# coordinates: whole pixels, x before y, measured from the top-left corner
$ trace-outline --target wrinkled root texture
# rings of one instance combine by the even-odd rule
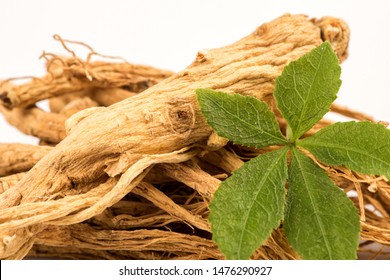
[[[273,97],[274,81],[288,62],[299,57],[326,40],[330,42],[342,62],[346,57],[350,30],[342,20],[326,17],[320,20],[309,19],[304,16],[285,15],[261,26],[253,33],[235,43],[223,48],[199,52],[194,62],[186,69],[176,74],[169,71],[127,63],[93,62],[80,60],[68,46],[74,42],[55,37],[72,56],[66,58],[47,53],[42,56],[47,60],[47,75],[41,79],[35,78],[25,84],[13,85],[9,80],[0,85],[0,111],[8,121],[24,133],[39,137],[41,145],[0,144],[0,259],[43,258],[82,259],[224,259],[223,255],[212,240],[208,218],[210,201],[219,184],[250,158],[274,148],[254,149],[232,145],[214,134],[203,118],[196,103],[194,89],[203,87],[255,96],[267,102],[276,113]],[[317,162],[346,193],[355,195],[350,197],[360,210],[362,230],[359,258],[388,257],[387,249],[390,244],[390,184],[385,178],[361,175],[342,168],[330,167]],[[281,227],[253,254],[252,259],[300,259],[288,243]],[[363,114],[333,105],[332,111],[357,120],[370,119]],[[36,102],[48,98],[51,112],[46,112],[35,106]],[[308,134],[330,124],[328,120],[322,120]],[[285,130],[286,123],[279,117],[280,129]]]

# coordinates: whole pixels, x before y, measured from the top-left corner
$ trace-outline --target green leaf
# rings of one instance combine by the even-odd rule
[[[310,159],[294,148],[292,155],[292,161],[289,168],[287,203],[284,224],[285,232],[289,242],[298,253],[305,259],[356,259],[356,251],[358,246],[360,226],[358,212],[356,208],[351,201],[333,182],[323,170],[319,167]]]
[[[283,216],[285,200],[285,185],[287,177],[287,148],[283,148],[278,150],[261,155],[247,162],[240,168],[233,173],[233,175],[224,181],[216,192],[210,206],[210,213],[209,218],[213,235],[213,239],[228,259],[248,259],[252,254],[269,236],[274,228],[278,227]]]
[[[244,96],[237,94],[229,94],[208,89],[197,89],[196,92],[199,104],[208,124],[221,136],[227,138],[237,144],[252,146],[259,148],[287,143],[284,137],[281,133],[275,115],[269,109],[267,104],[258,100],[254,97]]]
[[[331,104],[335,99],[341,83],[340,77],[341,69],[338,63],[338,59],[328,42],[325,42],[318,47],[285,67],[281,75],[276,79],[274,95],[279,109],[292,131],[292,139],[288,139],[293,142],[300,137],[322,118],[324,114],[328,112]]]
[[[355,171],[367,174],[383,175],[390,179],[390,131],[382,125],[365,121],[363,122],[352,122],[336,123],[322,129],[315,134],[303,140],[298,141],[297,144],[311,152],[316,158],[329,165],[339,166],[343,165]]]

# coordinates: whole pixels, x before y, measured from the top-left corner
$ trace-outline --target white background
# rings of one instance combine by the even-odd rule
[[[67,39],[82,41],[89,44],[98,52],[109,55],[121,56],[130,62],[150,65],[175,71],[179,71],[192,62],[198,50],[219,47],[233,42],[252,32],[256,27],[285,13],[304,14],[318,18],[329,15],[343,18],[351,27],[350,56],[342,66],[343,71],[342,76],[343,83],[336,102],[373,116],[378,120],[390,121],[389,99],[390,61],[390,1],[293,0],[242,0],[238,1],[206,0],[191,1],[175,0],[91,1],[69,0],[64,1],[24,0],[0,0],[0,79],[29,75],[40,76],[44,74],[44,62],[38,59],[43,50],[56,53],[63,53],[61,46],[51,38],[56,33]],[[36,143],[35,138],[25,136],[7,124],[0,115],[0,142],[13,142]]]

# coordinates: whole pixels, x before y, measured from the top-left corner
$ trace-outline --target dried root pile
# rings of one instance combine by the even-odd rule
[[[212,240],[208,221],[209,203],[220,183],[247,160],[265,151],[233,145],[213,134],[201,115],[195,99],[194,88],[206,87],[256,96],[274,106],[272,94],[274,80],[290,60],[298,58],[325,40],[329,40],[342,62],[347,56],[349,29],[343,21],[329,17],[314,21],[304,16],[286,15],[259,27],[254,33],[229,46],[198,53],[194,62],[186,69],[178,73],[128,63],[98,62],[90,59],[94,52],[85,60],[79,59],[69,47],[70,42],[56,37],[70,53],[70,57],[61,57],[46,53],[42,56],[47,60],[47,75],[18,85],[10,81],[3,81],[0,88],[0,111],[9,122],[23,132],[38,137],[40,146],[0,143],[0,259],[43,258],[84,259],[222,259],[223,255]],[[386,246],[390,245],[390,184],[383,177],[373,177],[354,173],[344,168],[329,167],[317,162],[345,192],[355,194],[352,199],[360,210],[362,230],[359,257],[364,258],[389,258]],[[253,259],[295,259],[300,258],[288,244],[281,228],[276,230],[265,244],[254,253]],[[359,120],[371,118],[334,105],[332,111]],[[35,104],[42,100],[49,100],[50,113],[41,109]],[[312,133],[331,122],[323,120],[308,133]],[[285,129],[285,123],[280,119],[281,129]]]

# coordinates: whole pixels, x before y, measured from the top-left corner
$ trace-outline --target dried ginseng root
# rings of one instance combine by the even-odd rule
[[[41,100],[72,93],[82,92],[86,92],[91,89],[120,88],[135,93],[139,93],[173,74],[171,71],[163,70],[147,66],[131,64],[127,62],[119,63],[96,61],[84,61],[79,58],[72,51],[73,57],[69,58],[64,58],[49,54],[44,53],[43,57],[47,59],[47,70],[48,74],[42,78],[33,78],[30,82],[20,85],[3,84],[0,90],[0,99],[3,106],[9,109],[17,107],[25,108],[32,105]],[[59,40],[65,45],[64,41],[57,36],[55,37]]]
[[[127,62],[97,61],[90,61],[91,55],[96,53],[88,46],[91,52],[86,61],[79,58],[67,46],[66,41],[56,35],[55,39],[61,42],[66,50],[73,54],[69,59],[46,53],[41,56],[47,60],[47,75],[41,78],[32,77],[30,82],[19,84],[13,84],[12,79],[0,82],[0,111],[8,122],[24,133],[38,138],[43,142],[53,146],[66,137],[65,120],[81,110],[99,106],[108,106],[135,95],[171,76],[173,72],[152,67],[132,64]],[[49,99],[50,112],[46,112],[35,105],[41,100]]]
[[[176,74],[164,70],[121,63],[116,64],[79,59],[67,46],[71,42],[58,38],[73,57],[67,58],[46,54],[48,75],[19,86],[12,85],[0,91],[1,108],[4,113],[21,120],[27,116],[15,112],[36,110],[33,106],[37,101],[49,98],[51,113],[66,120],[62,124],[64,135],[55,139],[38,134],[39,138],[58,145],[54,147],[12,147],[0,166],[6,166],[0,178],[0,259],[45,258],[91,259],[223,259],[224,257],[212,240],[208,218],[210,201],[220,182],[229,176],[247,160],[267,150],[251,149],[235,145],[213,134],[200,112],[195,97],[195,88],[206,87],[255,96],[265,101],[274,109],[274,81],[288,62],[301,56],[326,40],[330,41],[341,62],[346,58],[350,30],[342,20],[328,17],[318,20],[311,20],[304,16],[285,15],[261,26],[248,36],[228,46],[198,53],[194,62],[186,69]],[[355,192],[353,201],[361,211],[362,231],[361,235],[364,240],[359,249],[360,253],[379,254],[381,250],[369,248],[370,243],[389,245],[390,184],[383,179],[352,173],[345,169],[326,166],[317,162],[347,193]],[[282,228],[275,230],[265,244],[253,254],[252,259],[300,259],[288,244]],[[367,119],[365,115],[335,106],[334,112],[356,119]],[[323,119],[308,134],[312,133],[331,123]],[[28,128],[25,133],[40,130]],[[279,118],[282,129],[286,124]]]
[[[30,170],[35,164],[49,152],[53,148],[45,146],[37,146],[26,144],[10,144],[0,143],[0,156],[1,154],[0,163],[0,177],[17,173]]]

